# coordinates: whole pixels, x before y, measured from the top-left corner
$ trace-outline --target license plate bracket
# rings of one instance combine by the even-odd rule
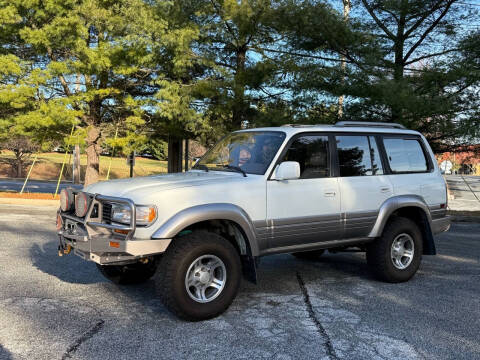
[[[77,223],[68,219],[66,219],[64,227],[68,234],[69,234],[73,235],[77,233]]]

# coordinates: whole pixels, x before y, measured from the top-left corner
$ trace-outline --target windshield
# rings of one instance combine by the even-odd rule
[[[235,171],[236,168],[245,173],[263,175],[273,159],[282,143],[285,138],[285,133],[272,131],[270,132],[260,132],[251,131],[234,133],[227,136],[220,141],[202,157],[194,167],[194,169],[201,169],[206,167],[210,170]]]

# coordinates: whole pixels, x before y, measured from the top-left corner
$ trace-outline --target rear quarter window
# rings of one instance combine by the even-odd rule
[[[392,138],[384,138],[383,141],[389,165],[392,172],[397,173],[422,172],[427,172],[429,167],[422,147],[418,139]]]

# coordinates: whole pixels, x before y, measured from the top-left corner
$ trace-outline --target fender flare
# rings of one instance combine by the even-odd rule
[[[397,210],[401,208],[408,207],[417,207],[421,209],[425,214],[427,221],[429,227],[428,232],[430,236],[427,235],[428,238],[433,238],[431,234],[432,224],[432,220],[429,208],[422,196],[416,195],[398,195],[388,199],[381,205],[377,219],[368,237],[379,237],[382,233],[385,226],[392,213]]]
[[[239,225],[245,235],[250,247],[253,258],[259,255],[258,245],[256,239],[256,232],[251,219],[245,211],[238,206],[228,203],[213,203],[194,206],[180,211],[166,221],[155,231],[151,237],[153,239],[170,239],[176,236],[182,230],[189,226],[202,221],[213,220],[229,220]]]

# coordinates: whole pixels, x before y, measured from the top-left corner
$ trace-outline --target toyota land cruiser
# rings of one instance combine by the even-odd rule
[[[256,266],[259,258],[270,254],[289,253],[299,258],[317,258],[326,250],[340,251],[352,247],[365,252],[368,266],[377,278],[390,282],[403,282],[411,278],[419,267],[422,255],[435,255],[434,235],[449,229],[450,222],[446,213],[447,201],[446,185],[428,143],[422,135],[397,124],[357,122],[341,122],[331,126],[290,126],[241,130],[224,137],[197,162],[191,171],[180,173],[100,182],[86,187],[81,191],[66,189],[62,191],[57,220],[59,240],[59,254],[74,253],[96,264],[105,277],[117,283],[139,283],[154,277],[159,295],[166,307],[180,317],[189,320],[199,320],[214,317],[226,310],[236,296],[242,276],[256,283]]]

